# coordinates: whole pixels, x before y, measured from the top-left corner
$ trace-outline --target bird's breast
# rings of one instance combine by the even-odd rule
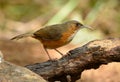
[[[44,40],[46,39],[42,40],[43,39],[40,40],[45,48],[53,49],[63,46],[67,44],[73,39],[75,35],[78,30],[74,27],[72,27],[68,29],[64,32],[63,32],[61,37],[57,40]],[[56,35],[55,37],[57,37]]]

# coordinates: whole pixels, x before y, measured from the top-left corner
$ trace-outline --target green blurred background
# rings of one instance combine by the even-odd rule
[[[94,31],[89,33],[88,30],[86,34],[86,31],[81,33],[81,35],[88,36],[87,33],[88,33],[90,34],[88,35],[92,37],[87,39],[89,39],[94,38],[92,39],[96,38],[113,37],[119,37],[120,31],[120,23],[119,25],[120,19],[120,13],[119,15],[120,9],[120,1],[118,0],[77,0],[51,0],[53,1],[47,0],[6,0],[0,0],[0,30],[5,32],[8,31],[12,33],[18,32],[20,33],[24,31],[25,32],[32,31],[36,29],[36,28],[40,28],[41,26],[54,24],[59,23],[73,19],[79,20],[80,21],[85,24],[89,25],[95,29],[97,29]],[[4,34],[3,34],[6,38],[8,36]],[[35,22],[35,26],[34,24]],[[22,26],[23,24],[23,28]],[[37,24],[38,23],[40,24]]]
[[[15,41],[10,41],[10,37],[11,38],[17,35],[28,32],[33,32],[47,25],[53,25],[51,24],[61,23],[72,19],[77,20],[84,24],[91,26],[94,30],[92,31],[85,29],[80,30],[75,37],[71,43],[59,49],[59,50],[65,54],[68,51],[75,48],[85,44],[86,43],[92,40],[108,38],[111,38],[120,37],[120,0],[0,0],[0,50],[3,52],[5,60],[12,62],[18,65],[22,65],[22,66],[33,63],[46,61],[48,58],[42,47],[41,43],[31,38],[23,39],[25,40]],[[83,78],[81,82],[102,82],[104,81],[94,80],[92,79],[94,75],[90,75],[94,73],[92,72],[93,73],[90,72],[88,76],[88,74]],[[54,58],[60,58],[59,54],[51,50],[50,49],[50,54],[55,54],[51,56]],[[119,79],[116,81],[114,77],[112,82],[119,82],[118,81]],[[111,82],[111,80],[109,81],[105,81],[109,77],[105,78],[104,82]],[[115,67],[113,64],[111,67],[112,70],[112,66]],[[120,74],[118,71],[116,73]],[[114,73],[110,75],[113,76]],[[96,74],[94,78],[97,76]],[[115,69],[114,72],[116,72]],[[89,76],[88,78],[86,77]]]

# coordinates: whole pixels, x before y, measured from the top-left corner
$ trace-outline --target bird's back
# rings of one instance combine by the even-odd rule
[[[61,38],[62,37],[62,33],[66,30],[62,28],[64,27],[64,26],[60,24],[56,24],[56,25],[47,26],[39,30],[34,33],[34,37],[37,39],[38,39],[42,40],[40,39],[45,40],[57,40]]]

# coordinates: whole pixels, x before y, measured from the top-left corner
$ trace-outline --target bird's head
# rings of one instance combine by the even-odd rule
[[[93,29],[89,26],[83,24],[75,20],[70,20],[72,21],[68,21],[63,24],[65,24],[69,27],[73,27],[77,29],[75,30],[78,30],[82,28],[87,28],[91,30]]]

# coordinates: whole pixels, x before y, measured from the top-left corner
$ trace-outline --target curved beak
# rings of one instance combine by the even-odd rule
[[[87,25],[80,26],[83,28],[89,28],[87,29],[93,30],[93,28]]]

